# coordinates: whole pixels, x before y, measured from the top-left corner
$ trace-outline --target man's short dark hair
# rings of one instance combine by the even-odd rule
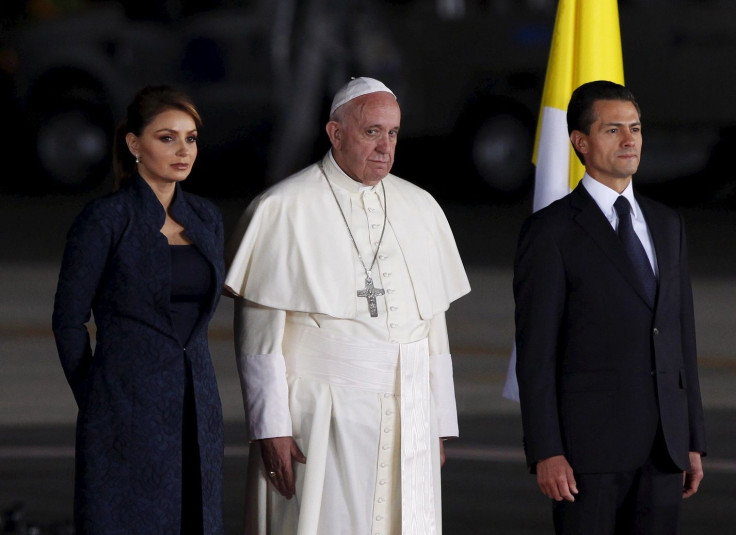
[[[627,88],[619,84],[604,79],[583,84],[573,91],[567,110],[567,117],[568,133],[571,134],[575,129],[587,135],[590,134],[590,128],[595,119],[593,108],[596,101],[603,100],[615,100],[631,102],[635,107],[640,119],[641,112],[638,104],[632,92]],[[575,149],[578,158],[584,163],[582,155]]]

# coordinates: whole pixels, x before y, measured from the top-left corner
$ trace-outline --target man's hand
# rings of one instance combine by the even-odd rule
[[[572,469],[566,459],[563,455],[557,455],[538,462],[536,467],[538,484],[543,494],[548,497],[557,501],[568,500],[566,501],[575,502],[574,494],[578,493]]]
[[[683,499],[687,499],[698,491],[700,483],[704,476],[704,473],[702,465],[701,454],[698,452],[689,452],[690,470],[683,473]]]
[[[302,464],[306,463],[306,458],[300,450],[292,437],[288,436],[263,439],[260,440],[261,453],[267,476],[270,481],[282,496],[289,499],[295,494],[295,482],[292,459]]]
[[[444,443],[445,439],[440,437],[439,452],[441,467],[444,465],[446,459]]]

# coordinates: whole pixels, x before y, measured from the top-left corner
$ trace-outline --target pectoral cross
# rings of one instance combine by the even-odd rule
[[[380,288],[375,288],[369,271],[365,281],[365,289],[357,291],[357,297],[365,297],[367,300],[371,317],[378,317],[376,296],[384,295],[385,291]]]

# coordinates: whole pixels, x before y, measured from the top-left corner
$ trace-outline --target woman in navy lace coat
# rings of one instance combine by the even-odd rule
[[[222,471],[223,449],[221,403],[208,347],[207,327],[218,302],[224,277],[222,219],[218,210],[211,202],[184,192],[179,184],[188,177],[197,154],[197,129],[202,121],[188,96],[163,85],[141,89],[129,107],[127,117],[115,136],[116,179],[121,185],[114,193],[87,204],[69,231],[55,299],[53,325],[60,361],[79,407],[76,442],[75,519],[77,534],[222,534]],[[93,314],[97,340],[93,350],[87,325]]]

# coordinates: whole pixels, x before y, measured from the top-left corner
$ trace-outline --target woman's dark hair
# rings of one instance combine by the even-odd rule
[[[200,115],[191,98],[183,92],[166,85],[146,86],[137,93],[128,107],[126,117],[116,129],[113,152],[114,190],[118,189],[136,173],[135,159],[128,149],[125,136],[130,132],[137,136],[141,135],[146,126],[150,124],[158,114],[170,109],[177,109],[189,114],[194,120],[196,127],[200,128],[202,123]]]
[[[576,130],[588,135],[592,124],[596,119],[594,115],[594,105],[597,100],[610,100],[627,101],[632,103],[641,118],[641,112],[639,106],[632,92],[627,88],[614,82],[603,80],[584,83],[573,91],[567,110],[567,125],[569,134]],[[575,149],[578,158],[584,163],[582,155]]]

